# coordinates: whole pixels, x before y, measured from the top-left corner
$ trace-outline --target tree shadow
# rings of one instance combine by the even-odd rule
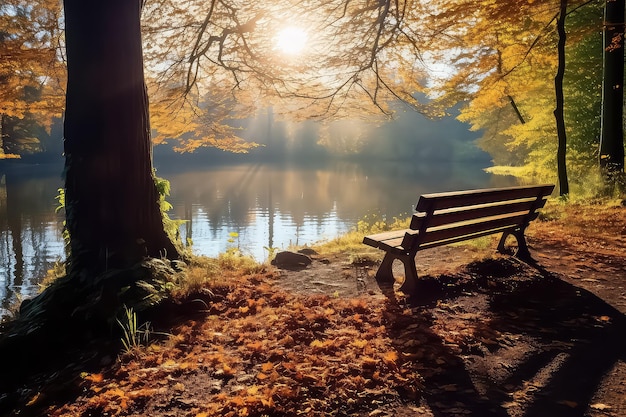
[[[457,274],[421,277],[417,294],[407,300],[399,299],[389,287],[381,289],[389,299],[388,308],[395,321],[388,329],[400,356],[412,361],[419,368],[423,378],[423,401],[436,417],[467,415],[490,417],[509,416],[540,417],[550,416],[569,417],[584,416],[604,377],[618,361],[626,360],[626,319],[623,314],[590,292],[566,282],[537,264],[529,265],[504,257],[472,262]]]

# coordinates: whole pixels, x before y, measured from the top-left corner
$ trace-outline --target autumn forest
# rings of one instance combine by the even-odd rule
[[[502,4],[480,1],[372,4],[332,3],[322,5],[284,2],[270,7],[222,2],[201,3],[166,1],[147,2],[142,12],[143,54],[149,93],[154,144],[172,141],[181,152],[208,146],[242,152],[255,144],[241,140],[231,120],[244,117],[271,105],[286,119],[392,118],[401,101],[434,118],[460,106],[460,119],[482,134],[477,145],[492,155],[495,172],[510,173],[523,178],[553,179],[557,170],[557,139],[555,79],[559,64],[559,21],[563,21],[565,46],[563,88],[568,177],[574,186],[586,183],[598,164],[602,109],[603,50],[620,51],[603,43],[604,2],[515,1]],[[4,159],[41,151],[46,147],[42,131],[63,115],[65,102],[66,58],[61,3],[54,1],[31,4],[25,1],[7,1],[2,9],[2,118]],[[302,50],[280,49],[279,30],[293,26],[302,32]]]
[[[252,2],[239,0],[4,0],[0,6],[0,179],[5,168],[48,153],[63,154],[63,185],[56,200],[62,215],[65,259],[49,270],[45,290],[16,305],[13,319],[0,323],[0,360],[18,359],[0,385],[0,411],[18,409],[22,415],[92,415],[367,416],[416,415],[443,417],[460,415],[527,416],[585,416],[610,409],[626,411],[622,396],[595,388],[625,376],[622,333],[625,327],[623,294],[626,178],[624,174],[623,104],[624,58],[624,0],[353,0]],[[170,147],[182,156],[209,148],[237,154],[253,153],[269,133],[242,129],[246,121],[264,114],[272,121],[317,124],[316,146],[300,145],[303,150],[324,148],[327,154],[366,155],[374,165],[387,146],[364,132],[402,120],[408,112],[434,120],[454,117],[478,138],[470,146],[488,154],[490,174],[514,177],[520,187],[484,195],[442,195],[442,219],[434,227],[446,228],[450,217],[461,223],[441,233],[443,250],[426,253],[421,267],[406,243],[432,232],[424,225],[436,209],[405,219],[361,220],[346,237],[289,253],[296,261],[283,269],[274,259],[259,263],[231,249],[214,259],[195,256],[181,240],[179,228],[186,221],[169,218],[170,183],[154,171],[153,148]],[[382,235],[401,228],[400,243],[379,245],[387,254],[363,248],[363,234]],[[393,286],[397,259],[405,263],[405,284],[411,274],[419,294],[405,294]],[[589,385],[573,386],[563,372],[589,375]],[[376,271],[381,261],[391,276],[391,287],[383,286]],[[359,122],[363,132],[349,138],[341,128]],[[479,224],[461,237],[467,221],[482,213]],[[503,212],[510,203],[516,223],[511,226]],[[495,256],[489,237],[502,231]],[[414,158],[404,142],[397,157]],[[545,390],[545,396],[534,396],[530,386]],[[461,249],[448,243],[474,241]],[[461,200],[459,210],[449,201]]]

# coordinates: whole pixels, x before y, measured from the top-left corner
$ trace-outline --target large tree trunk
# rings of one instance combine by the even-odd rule
[[[601,132],[599,159],[600,169],[610,178],[616,174],[624,171],[623,105],[624,61],[624,24],[625,0],[606,0],[605,7],[604,47],[603,64],[603,82],[602,105]]]
[[[567,9],[567,0],[560,0],[560,11],[557,19],[558,43],[557,47],[558,53],[558,66],[555,78],[556,107],[554,113],[556,124],[558,140],[557,159],[557,165],[559,185],[559,193],[561,197],[569,194],[569,189],[566,160],[567,140],[564,117],[564,101],[563,82],[565,70],[565,46],[566,42],[565,21]]]
[[[144,80],[140,26],[141,0],[64,0],[65,14],[68,79],[64,132],[66,205],[67,226],[71,240],[70,271],[97,273],[113,268],[126,268],[147,256],[177,257],[178,253],[164,231],[153,174],[147,95]]]

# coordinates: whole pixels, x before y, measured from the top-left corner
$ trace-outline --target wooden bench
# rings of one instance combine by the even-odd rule
[[[380,284],[395,282],[392,270],[394,260],[398,259],[403,263],[405,271],[405,281],[399,289],[408,294],[416,292],[418,279],[415,261],[416,253],[421,250],[467,240],[491,234],[503,233],[497,248],[498,252],[505,253],[505,242],[508,236],[513,235],[517,242],[517,250],[513,255],[525,261],[531,260],[524,234],[527,225],[538,216],[538,210],[544,206],[548,197],[554,189],[554,185],[539,185],[473,190],[428,194],[420,196],[408,229],[386,232],[365,236],[363,240],[364,244],[387,251],[375,277]]]

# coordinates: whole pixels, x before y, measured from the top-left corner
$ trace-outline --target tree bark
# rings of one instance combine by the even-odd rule
[[[563,82],[565,70],[565,47],[566,41],[565,22],[568,0],[560,0],[560,11],[557,20],[558,42],[557,46],[558,56],[558,66],[555,81],[556,107],[554,113],[556,124],[558,140],[557,159],[557,166],[560,197],[569,194],[569,188],[566,161],[567,138],[566,133],[564,117],[564,101]]]
[[[178,257],[178,253],[164,231],[153,174],[147,95],[144,80],[140,24],[141,0],[102,0],[98,1],[64,0],[68,79],[64,133],[66,206],[66,223],[71,239],[70,270],[101,272],[111,268],[126,268],[146,257],[166,256],[172,258]]]
[[[603,60],[603,83],[601,129],[601,134],[599,154],[599,165],[604,174],[609,177],[624,171],[623,104],[624,62],[624,24],[625,0],[606,0],[605,7],[604,45]]]

